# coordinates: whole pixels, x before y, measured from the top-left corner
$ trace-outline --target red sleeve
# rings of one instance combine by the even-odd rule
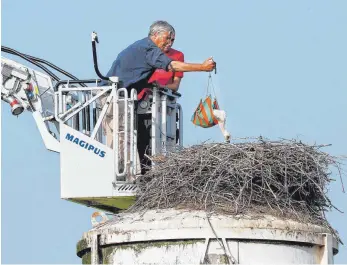
[[[178,52],[180,53],[178,54],[176,60],[179,61],[184,62],[184,54],[182,52]],[[175,77],[178,77],[183,78],[184,75],[183,72],[175,72]]]

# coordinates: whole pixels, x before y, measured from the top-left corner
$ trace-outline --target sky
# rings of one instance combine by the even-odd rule
[[[347,76],[347,0],[305,0],[185,1],[93,1],[1,0],[1,44],[27,54],[47,60],[83,79],[96,78],[92,62],[91,32],[96,31],[99,37],[98,58],[100,71],[105,74],[120,51],[135,41],[145,37],[152,22],[160,19],[169,21],[176,29],[176,40],[173,48],[183,51],[186,61],[200,63],[212,55],[218,66],[218,72],[213,77],[219,104],[228,114],[227,126],[233,137],[255,137],[261,135],[272,140],[296,138],[310,144],[333,144],[324,150],[332,155],[347,155],[347,124],[346,120]],[[2,263],[82,263],[76,255],[76,243],[92,226],[90,220],[93,209],[60,199],[60,186],[59,155],[46,150],[30,113],[24,113],[17,118],[11,115],[10,108],[5,102],[1,104],[1,247]],[[208,73],[186,73],[179,88],[183,96],[180,101],[184,111],[184,145],[192,145],[206,140],[223,141],[222,135],[217,127],[205,129],[195,127],[189,120],[201,97],[205,95]],[[347,244],[347,214],[335,212],[328,213],[329,220],[334,228],[338,230],[343,241]],[[330,186],[329,195],[336,206],[347,213],[347,196],[342,191],[339,179]],[[347,247],[340,245],[340,252],[335,258],[335,263],[347,263]],[[343,178],[347,187],[347,178]]]

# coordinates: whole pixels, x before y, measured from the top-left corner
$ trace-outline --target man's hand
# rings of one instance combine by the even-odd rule
[[[208,72],[209,72],[215,69],[216,65],[217,64],[213,61],[212,57],[209,57],[208,59],[204,61],[202,65],[203,65],[203,69]]]

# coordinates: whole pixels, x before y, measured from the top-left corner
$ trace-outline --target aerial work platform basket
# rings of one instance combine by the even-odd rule
[[[23,54],[10,48],[2,46],[2,51],[18,56],[43,69],[46,73],[41,72],[14,61],[5,58],[1,60],[3,82],[1,88],[1,99],[9,104],[13,115],[18,116],[25,110],[32,112],[45,146],[48,150],[60,153],[61,198],[71,201],[107,211],[116,212],[120,209],[126,209],[134,202],[136,193],[136,179],[154,166],[151,160],[151,156],[164,155],[169,151],[183,144],[183,115],[181,106],[177,101],[181,95],[165,88],[151,87],[146,88],[147,94],[138,100],[137,90],[122,88],[117,76],[107,77],[103,76],[98,69],[96,50],[97,35],[93,31],[92,40],[94,66],[96,73],[102,79],[93,79],[81,80],[45,60]],[[58,77],[42,65],[47,65],[72,79],[61,81]]]
[[[58,86],[55,94],[56,118],[60,125],[61,193],[61,198],[104,210],[115,211],[128,208],[134,201],[136,192],[136,179],[141,174],[138,169],[141,162],[139,158],[143,161],[145,155],[138,155],[138,147],[144,146],[138,143],[142,141],[149,143],[144,150],[147,156],[152,156],[165,153],[178,145],[182,145],[182,110],[177,101],[180,95],[171,91],[154,88],[149,96],[139,103],[137,99],[136,89],[132,89],[128,98],[128,91],[124,88],[117,88],[117,82],[109,86],[97,86],[84,88],[71,86],[67,84]],[[102,125],[109,108],[112,109],[113,120],[111,134],[104,134],[105,129]],[[146,128],[142,135],[138,135],[137,121],[140,120]],[[112,146],[107,145],[108,137],[112,137]],[[71,97],[67,100],[68,95],[73,95],[77,102],[72,102]],[[100,103],[102,97],[106,98],[104,106]],[[84,97],[83,101],[77,100]]]

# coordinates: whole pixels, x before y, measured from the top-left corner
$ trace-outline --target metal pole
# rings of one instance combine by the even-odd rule
[[[156,154],[156,136],[157,138],[156,132],[158,124],[157,118],[158,118],[158,97],[157,99],[158,95],[157,88],[153,88],[153,95],[152,110],[151,129],[152,133],[151,134],[151,152],[152,156]]]
[[[166,149],[167,131],[167,94],[166,96],[165,94],[161,96],[161,112],[162,116],[161,121],[161,127],[160,125],[161,131],[161,148],[160,153],[165,155],[166,153]]]
[[[118,94],[116,90],[116,88],[113,88],[111,94],[112,92],[113,98],[112,97],[113,107],[113,143],[115,170],[116,178],[115,176],[115,181],[117,184],[117,177],[119,174],[119,152],[118,133]]]
[[[133,175],[136,175],[136,154],[137,142],[135,139],[135,137],[137,137],[134,126],[135,120],[135,100],[137,100],[137,93],[135,89],[132,89],[131,92],[130,111],[130,170]]]
[[[122,176],[125,176],[127,172],[128,148],[128,117],[128,93],[126,89],[124,88],[124,128],[124,138],[123,143],[124,151],[123,164],[124,168]]]

